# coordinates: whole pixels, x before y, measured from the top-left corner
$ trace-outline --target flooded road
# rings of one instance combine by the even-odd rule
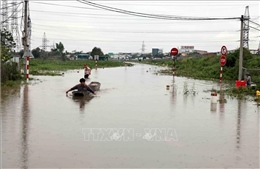
[[[259,168],[259,124],[260,108],[256,106],[254,102],[234,99],[224,96],[227,101],[226,103],[211,103],[211,95],[210,90],[219,86],[214,82],[190,79],[182,77],[162,76],[156,73],[161,67],[138,64],[132,67],[110,68],[92,70],[92,74],[87,82],[96,81],[101,82],[101,88],[93,98],[76,99],[71,96],[71,92],[66,96],[65,91],[74,86],[83,76],[83,70],[75,70],[64,72],[64,76],[53,77],[47,76],[35,76],[29,84],[15,90],[7,96],[2,90],[1,110],[2,132],[2,168],[9,168]],[[166,85],[170,86],[168,91]]]

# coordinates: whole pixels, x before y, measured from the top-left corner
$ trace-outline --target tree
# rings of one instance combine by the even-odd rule
[[[61,59],[64,60],[65,60],[66,56],[65,58],[64,48],[65,49],[63,44],[60,42],[58,43],[56,43],[56,48],[52,49],[51,50],[53,55],[57,55],[61,56]]]
[[[32,50],[32,53],[35,58],[40,58],[41,54],[41,50],[38,46],[37,48]]]
[[[12,58],[11,52],[12,48],[15,48],[16,47],[16,43],[14,41],[13,37],[11,33],[4,29],[3,31],[1,28],[0,32],[1,30],[1,53],[0,58],[1,56],[1,62],[5,62],[11,58]]]
[[[95,55],[102,56],[104,55],[101,49],[97,47],[94,47],[91,52],[91,56],[94,58]]]
[[[64,46],[60,41],[58,45],[58,43],[56,43],[56,50],[60,53],[58,54],[62,55],[64,50]]]
[[[0,55],[1,63],[3,63],[1,66],[1,83],[3,83],[10,80],[16,80],[21,79],[21,77],[20,70],[17,69],[18,67],[17,63],[13,62],[8,62],[10,63],[6,62],[13,57],[12,54],[12,48],[16,47],[16,43],[14,41],[13,37],[11,33],[4,29],[3,31],[2,29],[0,30],[1,34],[1,51]]]

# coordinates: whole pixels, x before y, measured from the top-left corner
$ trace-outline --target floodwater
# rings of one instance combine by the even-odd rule
[[[259,168],[259,123],[260,109],[254,101],[239,100],[225,96],[220,96],[226,99],[226,103],[212,103],[211,89],[220,87],[216,83],[209,81],[195,80],[183,77],[163,76],[156,73],[161,68],[156,66],[137,64],[132,67],[109,68],[93,70],[90,79],[86,82],[97,81],[101,83],[101,88],[95,97],[82,98],[72,98],[71,92],[66,96],[65,91],[75,85],[83,75],[83,70],[73,70],[64,72],[64,76],[35,76],[29,84],[10,91],[2,91],[1,109],[2,135],[2,168]],[[170,85],[167,91],[166,85]]]

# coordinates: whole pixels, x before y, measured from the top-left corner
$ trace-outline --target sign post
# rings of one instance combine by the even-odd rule
[[[224,55],[223,54],[220,58],[220,64],[221,68],[220,73],[220,83],[222,83],[222,79],[223,67],[225,66],[226,62],[226,56]]]
[[[223,67],[225,66],[226,62],[226,58],[227,50],[226,46],[222,46],[221,49],[221,54],[222,54],[220,58],[220,67],[221,65],[220,74],[220,83],[222,83],[222,79]]]
[[[222,78],[223,68],[226,64],[227,60],[226,58],[227,50],[226,46],[222,46],[221,49],[221,54],[222,54],[219,61],[220,63],[221,68],[220,71],[220,90],[219,99],[220,111],[223,112],[224,110],[224,105],[225,101],[224,94],[222,90]]]
[[[94,59],[96,64],[95,63],[96,69],[97,70],[98,65],[99,55],[94,55]]]
[[[176,57],[175,57],[178,53],[178,49],[176,48],[172,48],[170,52],[173,57],[173,77],[175,74],[176,67],[175,69],[176,61]]]

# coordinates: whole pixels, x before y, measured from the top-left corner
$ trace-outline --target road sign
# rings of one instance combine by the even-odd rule
[[[227,50],[226,46],[222,46],[221,49],[221,53],[222,55],[226,55],[227,54]]]
[[[226,56],[224,55],[223,54],[220,58],[220,64],[222,67],[225,66],[226,62]]]
[[[178,53],[178,49],[176,48],[172,48],[171,51],[171,55],[176,56]]]

